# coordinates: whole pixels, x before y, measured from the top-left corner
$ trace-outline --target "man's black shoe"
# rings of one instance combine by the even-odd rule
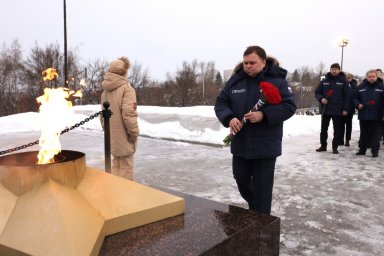
[[[338,150],[337,149],[333,149],[333,154],[339,154]]]
[[[350,146],[349,140],[347,140],[345,144],[345,146]]]
[[[316,148],[316,151],[319,152],[327,151],[327,150],[326,146],[322,146],[324,145],[320,146],[317,150]]]
[[[355,154],[358,155],[365,155],[366,153],[362,151],[359,151]]]
[[[377,156],[378,158],[378,154],[379,153],[376,152],[372,153],[372,157],[376,158]]]

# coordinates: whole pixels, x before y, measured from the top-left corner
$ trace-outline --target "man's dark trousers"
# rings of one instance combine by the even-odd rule
[[[321,120],[321,126],[320,141],[321,145],[327,145],[328,133],[328,129],[330,122],[331,118],[333,124],[334,136],[332,142],[332,149],[337,149],[339,144],[342,140],[343,132],[342,134],[343,128],[343,119],[342,115],[329,115],[323,114]]]
[[[248,203],[250,209],[261,213],[270,214],[271,210],[272,196],[276,158],[248,159],[240,158],[242,157],[233,156],[233,172],[240,194]]]

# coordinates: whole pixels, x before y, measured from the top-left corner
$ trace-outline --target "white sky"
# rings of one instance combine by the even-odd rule
[[[229,129],[222,126],[217,119],[214,112],[213,106],[177,107],[168,107],[138,106],[139,124],[140,134],[156,138],[162,138],[192,141],[196,142],[223,145],[222,140],[229,134]],[[38,120],[39,113],[35,112],[29,112],[13,115],[0,117],[0,135],[15,132],[21,132],[40,131]],[[320,133],[320,115],[315,116],[295,115],[293,117],[284,122],[284,138]],[[69,127],[83,120],[92,114],[97,112],[101,109],[100,105],[74,106],[75,112],[72,123],[68,124]],[[85,129],[89,132],[102,132],[102,130],[99,119],[97,118],[70,132],[80,131],[78,129]],[[358,131],[359,127],[357,118],[354,119],[353,129]],[[0,145],[0,150],[6,149],[4,145]]]
[[[76,49],[83,61],[100,59],[110,61],[123,55],[128,56],[132,61],[137,61],[147,68],[154,79],[164,80],[167,72],[174,74],[184,61],[214,61],[218,70],[232,69],[242,58],[243,50],[250,45],[259,45],[266,49],[267,53],[277,57],[285,68],[290,72],[297,68],[307,65],[315,69],[321,61],[325,64],[327,71],[331,63],[341,61],[341,49],[336,42],[343,37],[350,39],[350,43],[344,50],[343,70],[359,75],[364,75],[367,70],[373,68],[384,68],[384,27],[383,23],[384,1],[380,0],[305,0],[272,0],[268,1],[246,0],[121,0],[67,0],[67,22],[68,48]],[[63,1],[41,0],[0,0],[0,43],[10,44],[13,39],[18,39],[27,54],[36,40],[41,47],[56,41],[63,47]]]

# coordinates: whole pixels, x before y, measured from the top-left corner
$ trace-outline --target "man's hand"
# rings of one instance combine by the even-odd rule
[[[328,100],[324,98],[322,98],[321,101],[322,104],[326,105],[328,102]]]
[[[242,126],[242,125],[241,121],[237,118],[232,118],[229,124],[231,131],[233,131],[235,133],[239,132],[241,130]]]
[[[344,110],[343,109],[342,114],[343,116],[347,116],[348,114],[348,112]]]
[[[244,115],[244,118],[248,121],[252,123],[257,123],[262,121],[264,116],[263,112],[259,111],[255,111],[257,112],[250,112]]]

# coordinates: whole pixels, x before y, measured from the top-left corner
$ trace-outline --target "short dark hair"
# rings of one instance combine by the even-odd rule
[[[260,57],[261,59],[266,60],[267,56],[265,50],[259,46],[249,46],[249,48],[248,46],[244,52],[243,57],[250,54],[254,53]]]
[[[337,63],[333,63],[330,68],[333,69],[331,68],[336,68],[340,70],[341,69],[339,64]]]

